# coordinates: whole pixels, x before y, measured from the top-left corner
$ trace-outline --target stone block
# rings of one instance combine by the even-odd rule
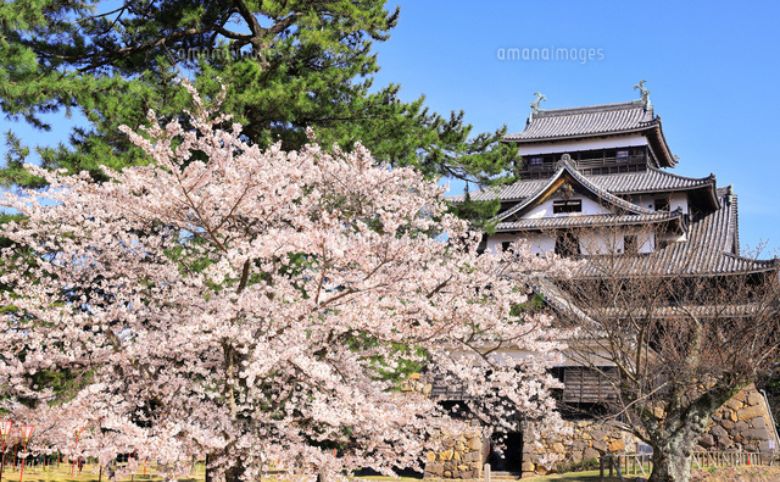
[[[729,414],[729,420],[733,422],[737,422],[739,420],[738,416],[738,412],[733,410],[730,410],[728,416]]]
[[[479,452],[473,451],[467,453],[463,455],[463,461],[466,462],[480,462],[481,456]]]
[[[744,432],[748,430],[749,430],[750,426],[748,422],[746,421],[740,421],[735,424],[735,431],[740,432]]]
[[[737,397],[735,397],[730,399],[723,405],[726,407],[733,410],[738,410],[744,407],[744,403],[736,398]]]
[[[433,463],[429,464],[426,464],[425,471],[426,476],[429,474],[433,476],[440,477],[443,475],[444,469],[444,464],[440,463]]]
[[[583,461],[588,461],[596,459],[599,459],[601,454],[596,450],[592,448],[588,448],[583,451],[582,458]]]
[[[594,440],[592,446],[593,449],[595,449],[601,453],[603,453],[607,451],[608,446],[606,442],[601,440]]]
[[[727,430],[730,431],[734,429],[736,425],[734,421],[730,420],[722,420],[720,423],[721,426]]]
[[[535,468],[535,464],[529,461],[524,461],[521,466],[522,472],[534,472],[536,467]]]
[[[473,437],[469,439],[469,441],[468,446],[470,450],[477,450],[477,451],[481,450],[482,446],[482,442],[480,438],[478,437]]]
[[[746,438],[756,440],[765,440],[770,438],[768,430],[765,428],[760,428],[758,429],[752,429],[743,434]]]
[[[755,418],[750,421],[750,425],[754,428],[767,428],[766,419],[762,416],[763,417],[757,417]]]
[[[720,425],[715,425],[710,429],[710,433],[714,436],[720,439],[721,438],[727,438],[728,436],[728,431]]]
[[[568,455],[568,457],[571,462],[575,464],[579,464],[583,459],[583,449],[573,449]]]
[[[748,394],[747,399],[748,405],[753,406],[760,405],[763,400],[763,399],[762,395],[758,392],[754,390],[751,390]]]
[[[452,449],[448,449],[439,453],[439,460],[445,461],[449,461],[453,458],[454,450]]]
[[[608,448],[609,452],[619,452],[624,450],[625,448],[625,444],[623,440],[621,439],[616,439],[609,443]]]
[[[715,445],[715,441],[713,435],[709,433],[707,433],[703,435],[699,441],[699,444],[703,447],[707,448],[711,447]]]
[[[575,452],[580,452],[586,448],[590,446],[586,441],[579,439],[572,441],[571,448],[571,450]]]
[[[765,411],[762,406],[758,405],[753,406],[749,406],[742,409],[737,412],[739,420],[747,421],[759,416],[763,416]]]
[[[436,460],[436,453],[432,451],[428,451],[426,454],[426,460],[428,463],[435,462]]]

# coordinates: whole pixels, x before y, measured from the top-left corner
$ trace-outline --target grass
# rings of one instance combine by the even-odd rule
[[[85,465],[80,474],[77,470],[75,476],[71,476],[71,465],[63,463],[58,466],[50,466],[45,469],[41,466],[25,467],[23,482],[97,482],[99,478],[99,471],[97,465]],[[574,472],[535,477],[521,480],[536,482],[550,481],[567,482],[594,482],[599,480],[599,474],[597,470],[581,472]],[[140,471],[132,477],[126,477],[120,480],[124,482],[160,482],[164,479],[150,471],[145,475]],[[205,478],[203,464],[198,464],[192,476],[178,479],[183,482],[202,482]],[[3,474],[3,482],[19,482],[19,471],[7,467]],[[421,479],[403,478],[377,477],[362,477],[361,480],[410,482]],[[107,474],[103,474],[102,481],[108,482]]]
[[[28,482],[97,482],[100,478],[99,468],[95,465],[85,465],[79,474],[78,470],[73,471],[70,464],[63,463],[58,466],[50,466],[45,469],[41,466],[25,467],[23,481]],[[164,479],[150,471],[145,475],[142,470],[132,476],[119,479],[123,481],[146,482],[159,482]],[[184,477],[177,479],[183,482],[196,482],[203,481],[205,477],[203,466],[199,465],[191,477]],[[20,478],[20,472],[12,467],[7,467],[3,474],[3,482],[17,482]],[[108,482],[108,476],[104,473],[101,481]],[[75,476],[71,474],[75,471]]]

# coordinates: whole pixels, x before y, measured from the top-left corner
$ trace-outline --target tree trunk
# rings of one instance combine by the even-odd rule
[[[242,464],[239,461],[237,464],[229,468],[225,472],[225,482],[243,482],[242,477],[245,470]]]
[[[697,437],[685,431],[687,435],[678,435],[669,440],[664,444],[657,447],[653,447],[653,468],[648,482],[688,482],[691,477],[691,459],[693,448],[696,442]]]
[[[214,472],[213,468],[210,468],[209,466],[210,458],[210,457],[207,453],[205,460],[205,482],[215,482]]]

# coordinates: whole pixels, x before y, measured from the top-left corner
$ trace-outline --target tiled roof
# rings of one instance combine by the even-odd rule
[[[544,193],[561,177],[566,173],[572,178],[605,202],[611,204],[620,209],[627,212],[637,214],[653,214],[655,211],[642,207],[627,201],[611,193],[582,174],[567,161],[561,161],[561,165],[553,176],[549,179],[531,195],[513,207],[498,215],[497,220],[505,220],[518,213],[530,205]]]
[[[578,108],[547,110],[541,110],[533,114],[524,130],[520,133],[507,135],[503,140],[515,142],[528,142],[562,138],[585,137],[609,133],[622,133],[640,130],[653,126],[656,121],[652,109],[648,109],[642,101],[633,101],[623,103],[598,105]]]
[[[673,306],[655,306],[650,309],[626,308],[611,307],[598,309],[588,310],[589,317],[597,318],[611,318],[642,317],[649,316],[655,318],[678,318],[692,315],[705,318],[736,317],[747,317],[754,316],[770,308],[758,303],[751,304],[719,305],[695,305]]]
[[[651,254],[631,256],[616,256],[612,265],[617,272],[630,276],[637,275],[709,275],[739,272],[758,272],[779,268],[777,260],[757,260],[739,256],[737,249],[737,209],[736,196],[731,193],[730,189],[719,189],[718,193],[722,207],[690,223],[686,241],[671,243],[663,247],[658,247]],[[600,268],[598,260],[588,264],[586,256],[580,276],[600,276],[604,273]]]
[[[656,168],[648,167],[647,171],[586,176],[581,174],[592,182],[613,194],[620,195],[629,194],[678,191],[695,189],[715,184],[715,179],[713,175],[703,178],[689,178],[670,173]],[[535,193],[548,182],[548,179],[535,179],[531,180],[522,180],[510,185],[478,191],[470,194],[471,198],[477,201],[490,200],[498,198],[503,201],[521,201]]]
[[[637,214],[619,215],[609,214],[560,216],[529,219],[522,219],[512,222],[502,222],[497,224],[496,228],[497,232],[510,232],[536,230],[570,228],[620,226],[667,222],[672,221],[681,221],[684,214],[680,211],[669,212],[665,211],[660,211],[649,214]]]
[[[690,178],[666,172],[649,166],[646,171],[628,173],[591,176],[592,180],[614,194],[630,194],[689,190],[715,184],[715,176],[711,175],[704,178]]]

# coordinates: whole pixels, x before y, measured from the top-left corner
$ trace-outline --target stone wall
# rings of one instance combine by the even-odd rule
[[[444,450],[438,452],[430,451],[426,453],[426,461],[424,477],[429,478],[456,478],[465,479],[482,477],[482,468],[489,452],[489,442],[482,437],[479,431],[473,431],[457,437],[444,439]]]
[[[636,453],[638,440],[632,435],[624,432],[609,423],[601,423],[590,421],[565,422],[571,430],[565,435],[537,434],[532,425],[524,427],[523,454],[507,454],[507,456],[522,457],[522,477],[538,475],[572,468],[598,460],[601,455],[611,453]],[[763,396],[751,385],[740,392],[727,402],[713,415],[710,430],[699,441],[700,450],[741,450],[757,452],[767,452],[780,447],[773,428],[769,408]],[[465,478],[480,477],[482,467],[489,453],[489,441],[482,438],[477,430],[446,442],[444,451],[426,453],[425,477],[444,478]],[[558,455],[561,460],[553,464],[547,463],[544,457],[551,454]]]
[[[773,428],[770,410],[763,396],[753,384],[738,393],[721,407],[713,416],[710,431],[699,440],[699,447],[704,450],[742,450],[756,452],[767,452],[778,449],[778,445]]]
[[[538,434],[534,435],[533,427],[529,426],[525,432],[522,476],[543,475],[550,472],[554,472],[576,467],[589,462],[596,464],[601,455],[609,453],[619,453],[623,452],[632,453],[636,451],[636,439],[631,435],[608,423],[600,423],[589,421],[565,422],[569,430],[566,435],[552,434],[542,435]],[[551,464],[545,462],[545,456],[550,454],[558,456],[559,461]]]

